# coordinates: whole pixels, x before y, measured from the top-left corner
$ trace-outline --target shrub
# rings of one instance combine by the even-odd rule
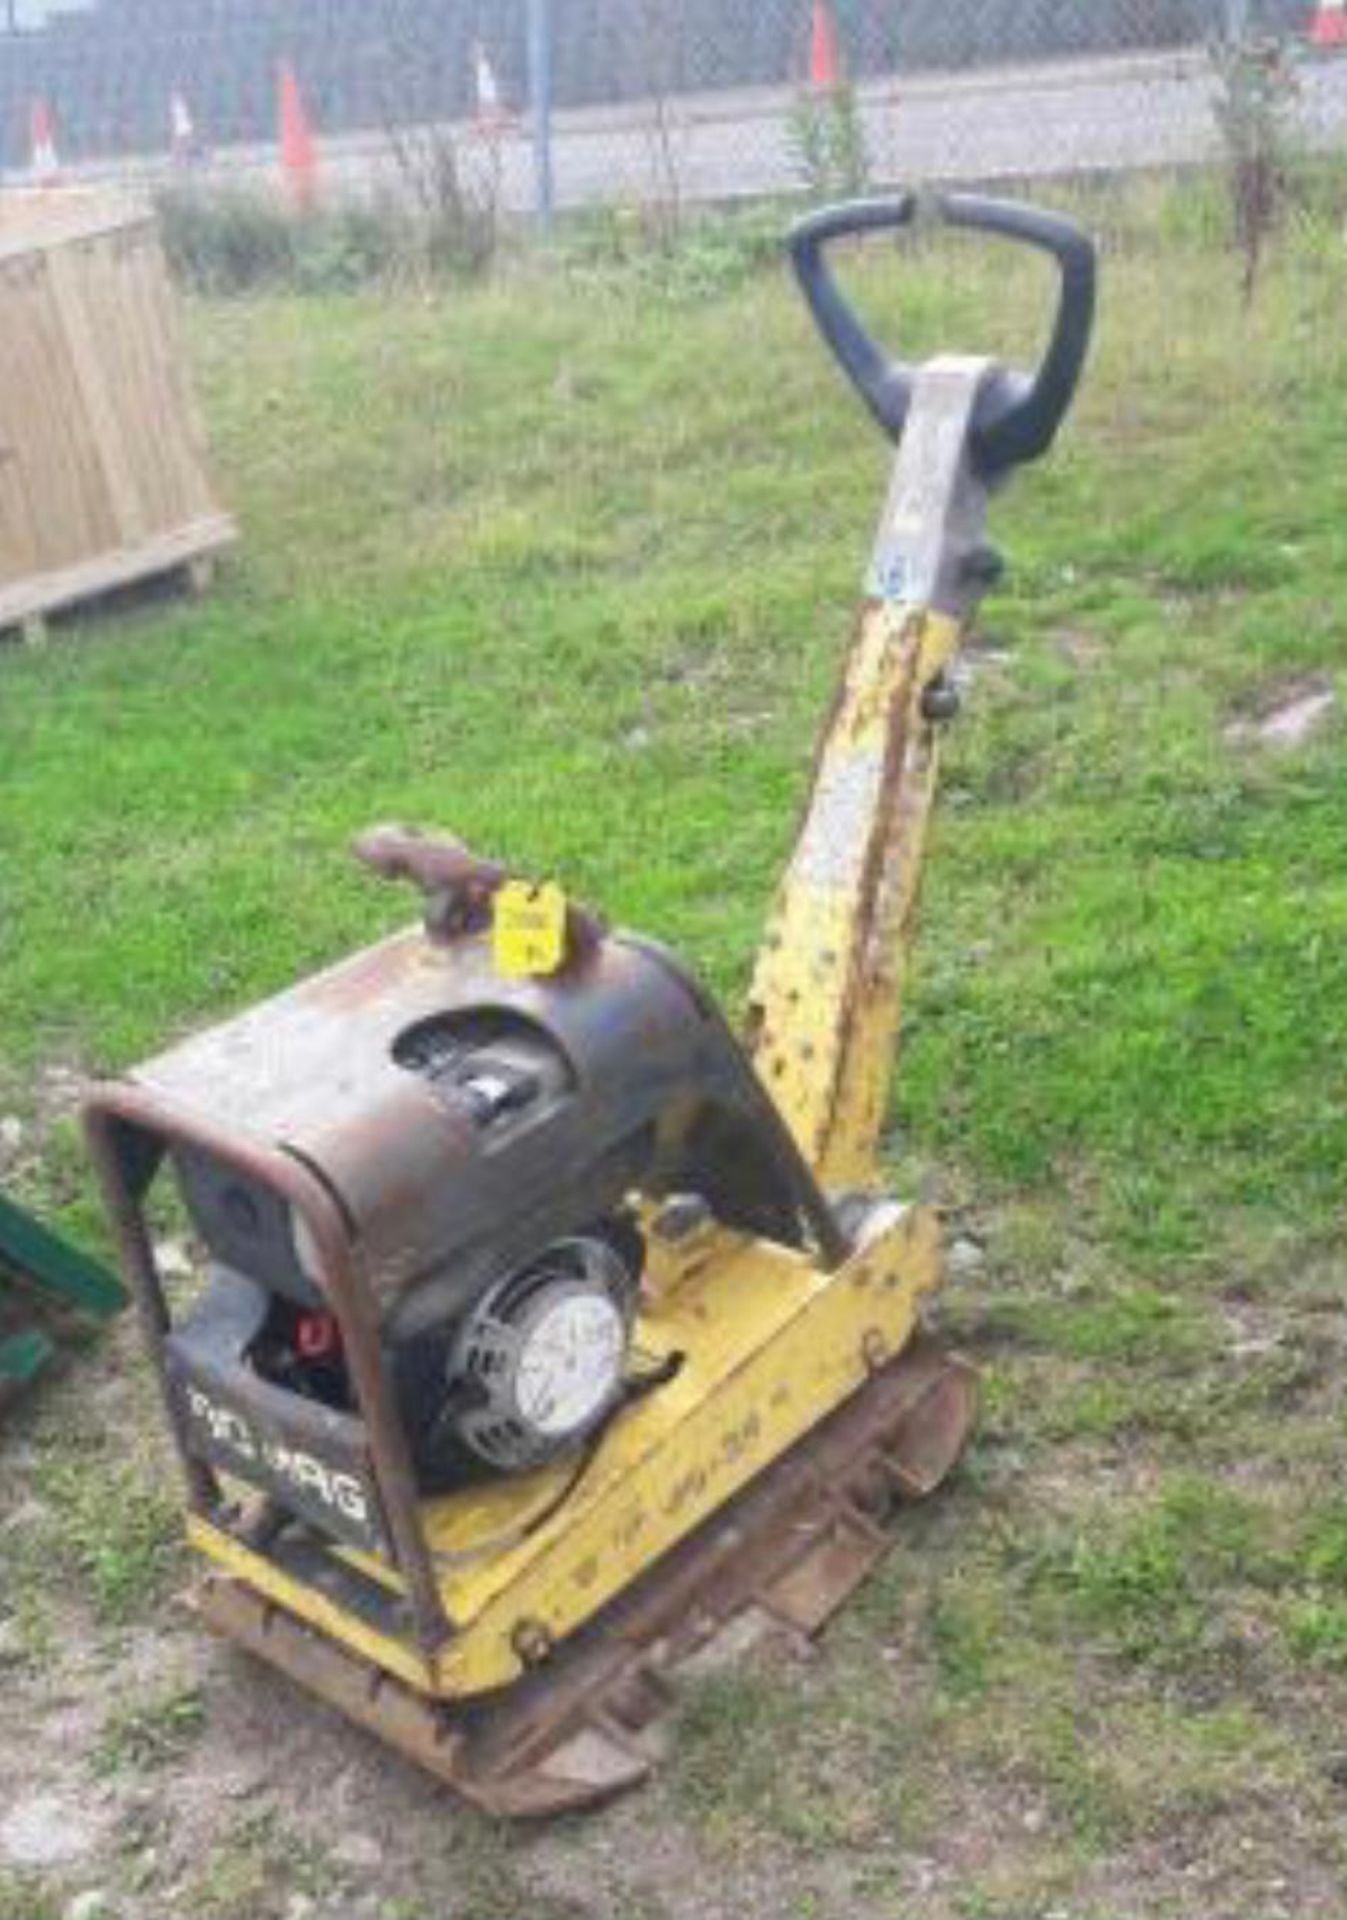
[[[1234,244],[1243,261],[1242,288],[1246,302],[1252,298],[1265,248],[1281,222],[1288,197],[1292,122],[1300,91],[1287,43],[1272,36],[1245,34],[1218,43],[1211,52],[1219,86],[1213,109],[1223,148]]]
[[[174,187],[159,193],[157,204],[165,247],[172,268],[188,284],[210,293],[239,293],[283,282],[294,274],[297,249],[297,225],[275,201],[259,193],[236,189],[210,192],[198,187]]]
[[[729,292],[765,268],[780,269],[783,236],[793,215],[779,203],[766,201],[737,208],[702,211],[671,233],[661,222],[645,219],[637,208],[598,207],[570,216],[557,230],[560,262],[568,271],[635,278],[659,293],[677,298],[705,298]]]
[[[466,235],[442,207],[426,213],[391,195],[372,201],[342,203],[299,216],[266,191],[240,189],[210,190],[197,186],[166,189],[157,201],[168,259],[177,276],[201,293],[230,296],[283,288],[310,294],[349,291],[390,278],[462,277],[483,271],[496,251],[494,229],[486,246],[479,235]]]
[[[845,82],[823,93],[802,92],[791,107],[786,134],[796,169],[809,194],[818,199],[848,198],[863,192],[869,181],[870,168],[862,118],[854,87]]]

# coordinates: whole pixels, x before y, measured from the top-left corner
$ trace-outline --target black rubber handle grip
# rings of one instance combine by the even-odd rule
[[[1059,266],[1062,281],[1050,344],[1037,371],[1032,376],[1004,370],[987,382],[974,412],[971,458],[986,477],[1039,457],[1050,445],[1074,397],[1089,346],[1095,313],[1096,255],[1092,242],[1071,221],[1036,208],[978,196],[949,194],[935,197],[932,210],[948,225],[1009,238],[1050,253]],[[905,194],[892,199],[846,203],[807,217],[793,228],[788,242],[798,280],[822,335],[881,428],[895,441],[901,434],[911,402],[914,370],[903,362],[890,360],[871,338],[837,286],[822,251],[834,239],[910,226],[916,209],[915,197]]]
[[[835,239],[908,227],[914,219],[917,204],[914,194],[903,194],[890,199],[852,201],[821,210],[794,224],[787,241],[796,275],[820,333],[883,431],[896,441],[900,437],[910,404],[913,369],[889,359],[877,346],[838,287],[823,252],[827,244]]]
[[[1033,207],[974,195],[951,194],[940,197],[939,210],[945,222],[954,227],[989,233],[1035,247],[1052,255],[1060,271],[1059,302],[1049,346],[1033,376],[1008,374],[988,384],[974,417],[974,459],[980,470],[990,474],[1036,459],[1048,450],[1074,399],[1091,339],[1096,305],[1096,250],[1090,239],[1068,219]]]

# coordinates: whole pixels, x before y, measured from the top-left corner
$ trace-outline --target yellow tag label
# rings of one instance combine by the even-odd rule
[[[535,885],[524,881],[509,881],[495,895],[493,918],[493,951],[498,972],[512,978],[547,976],[559,971],[566,958],[567,906],[562,889],[552,881]]]

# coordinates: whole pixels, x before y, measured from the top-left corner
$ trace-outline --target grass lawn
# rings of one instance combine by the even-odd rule
[[[986,1415],[972,1460],[806,1666],[765,1661],[707,1681],[690,1696],[676,1756],[652,1792],[597,1819],[527,1836],[486,1827],[178,1621],[172,1477],[134,1335],[125,1327],[8,1425],[0,1499],[0,1805],[38,1777],[97,1810],[97,1844],[49,1876],[0,1875],[0,1920],[47,1920],[81,1886],[104,1887],[117,1918],[417,1920],[778,1920],[1274,1919],[1347,1913],[1347,1498],[1344,1494],[1343,1169],[1347,1154],[1347,792],[1340,721],[1293,750],[1262,745],[1251,723],[1304,685],[1347,686],[1347,405],[1342,244],[1291,246],[1247,315],[1229,259],[1180,234],[1163,250],[1149,227],[1114,221],[1090,382],[1063,444],[993,510],[1012,572],[988,608],[981,669],[950,746],[893,1128],[894,1179],[941,1201],[961,1251],[942,1322],[986,1368]],[[24,1122],[8,1184],[76,1232],[100,1231],[67,1108],[71,1072],[109,1071],[404,920],[410,905],[361,876],[344,845],[380,818],[443,826],[678,946],[727,998],[741,993],[841,649],[885,474],[885,450],[826,363],[782,274],[696,296],[637,276],[519,272],[492,289],[440,299],[354,297],[197,306],[190,325],[219,471],[245,537],[210,601],[88,624],[39,653],[0,653],[0,1111]],[[881,324],[915,356],[942,348],[1027,351],[1046,284],[1034,265],[956,245],[869,259],[856,281]]]

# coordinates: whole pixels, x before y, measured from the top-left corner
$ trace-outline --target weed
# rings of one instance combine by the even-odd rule
[[[0,1867],[0,1920],[57,1920],[62,1911],[62,1901],[56,1890],[35,1876],[17,1873]]]
[[[36,1481],[49,1513],[49,1523],[56,1552],[83,1580],[101,1619],[122,1623],[140,1616],[164,1588],[172,1567],[181,1526],[180,1509],[175,1486],[152,1484],[142,1466],[66,1453],[49,1460],[40,1469]]]
[[[299,1894],[310,1898],[330,1891],[330,1872],[317,1849],[282,1821],[273,1809],[262,1808],[240,1817],[198,1864],[183,1894],[184,1910],[207,1920],[279,1920]]]
[[[483,263],[467,246],[442,204],[417,212],[392,197],[338,203],[299,217],[266,193],[243,190],[178,186],[161,190],[156,201],[167,257],[177,277],[194,290],[213,296],[233,296],[289,289],[308,295],[349,293],[372,283],[478,271]]]
[[[1284,1557],[1282,1571],[1285,1590],[1282,1620],[1289,1646],[1297,1656],[1321,1666],[1347,1672],[1347,1505],[1336,1495],[1299,1516],[1295,1536]]]
[[[1130,1512],[1101,1514],[1092,1525],[1051,1543],[1032,1566],[1033,1579],[1067,1594],[1073,1612],[1085,1626],[1103,1635],[1125,1658],[1137,1661],[1183,1661],[1211,1624],[1221,1585],[1255,1573],[1263,1564],[1264,1545],[1253,1512],[1236,1495],[1212,1481],[1190,1478],[1173,1481],[1156,1500]]]
[[[1192,1301],[1151,1288],[1114,1286],[1106,1291],[1082,1291],[1067,1298],[1017,1298],[1005,1300],[993,1311],[992,1320],[1051,1350],[1076,1358],[1112,1362],[1180,1366],[1202,1352],[1209,1343],[1203,1317]]]
[[[500,237],[503,165],[499,136],[486,128],[479,138],[446,122],[407,127],[401,107],[414,94],[421,74],[439,55],[438,30],[417,7],[404,0],[375,0],[384,140],[402,190],[401,202],[410,202],[419,218],[390,222],[418,240],[425,266],[432,272],[467,279],[484,273],[494,261]],[[397,209],[389,206],[383,212],[396,216]]]
[[[1288,192],[1289,123],[1299,94],[1287,43],[1274,37],[1246,35],[1216,44],[1212,57],[1220,89],[1212,110],[1225,148],[1234,242],[1243,260],[1242,288],[1246,302],[1252,298],[1266,246],[1283,212]]]
[[[1127,1652],[1140,1656],[1153,1651],[1177,1625],[1177,1615],[1191,1595],[1182,1550],[1170,1526],[1146,1517],[1113,1539],[1076,1538],[1058,1573],[1087,1623],[1107,1627]]]
[[[674,235],[652,227],[637,208],[608,207],[570,216],[560,226],[555,247],[559,263],[571,278],[592,277],[647,289],[653,295],[682,303],[729,295],[756,276],[779,267],[783,256],[782,232],[791,215],[782,207],[770,203],[725,210],[708,210],[681,220]]]
[[[929,1618],[928,1629],[942,1687],[953,1697],[972,1700],[986,1693],[993,1679],[998,1649],[1003,1642],[1006,1626],[997,1591],[969,1590],[966,1585],[949,1588],[937,1596]]]
[[[870,169],[863,121],[854,87],[845,81],[821,92],[811,90],[798,93],[788,113],[787,138],[798,177],[812,198],[823,200],[850,198],[862,193],[868,184]]]
[[[151,1700],[125,1703],[110,1715],[103,1727],[94,1756],[95,1771],[112,1775],[127,1770],[148,1771],[168,1765],[202,1734],[206,1723],[205,1707],[197,1686],[178,1686]]]
[[[1311,1597],[1294,1599],[1288,1605],[1286,1617],[1290,1645],[1296,1654],[1323,1666],[1347,1671],[1347,1602],[1337,1598]]]
[[[1312,1510],[1303,1522],[1296,1559],[1300,1571],[1310,1582],[1347,1593],[1347,1504],[1338,1499]]]
[[[871,1672],[857,1693],[857,1678],[842,1671],[811,1688],[805,1674],[744,1669],[702,1679],[689,1689],[680,1718],[676,1792],[710,1838],[729,1848],[757,1830],[804,1849],[864,1845],[900,1828],[910,1836],[921,1817],[919,1785],[906,1765],[909,1733],[882,1709]]]
[[[298,242],[298,224],[276,203],[260,195],[177,187],[161,191],[155,202],[168,262],[183,281],[206,293],[238,293],[286,283],[294,274]]]

